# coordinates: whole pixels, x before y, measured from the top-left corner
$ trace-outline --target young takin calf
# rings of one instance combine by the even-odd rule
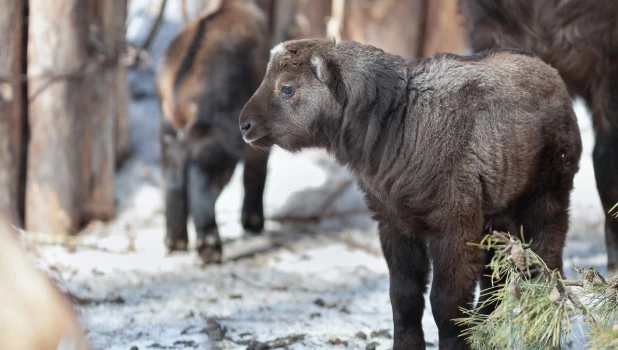
[[[162,111],[161,127],[162,163],[165,186],[166,245],[170,251],[186,249],[188,243],[187,230],[187,217],[191,213],[197,233],[197,250],[206,263],[221,262],[222,248],[215,218],[215,203],[224,186],[228,183],[244,150],[245,171],[244,176],[245,195],[242,213],[243,228],[256,232],[262,231],[264,221],[262,200],[266,174],[267,152],[259,152],[245,145],[237,129],[237,118],[243,106],[257,88],[263,76],[268,56],[266,17],[252,0],[228,0],[220,2],[219,7],[188,24],[173,41],[167,50],[157,75],[157,89]]]
[[[618,201],[618,1],[608,0],[460,0],[462,12],[466,20],[472,46],[477,51],[495,48],[519,48],[533,51],[558,70],[571,92],[582,96],[592,112],[592,120],[596,139],[593,154],[593,160],[597,187],[606,216],[605,231],[609,271],[618,271],[618,221],[608,212]]]
[[[445,54],[411,63],[376,48],[354,42],[335,42],[317,39],[285,42],[273,48],[264,81],[242,111],[239,124],[245,140],[258,148],[276,144],[289,151],[310,147],[324,148],[355,174],[379,225],[381,245],[390,271],[390,294],[393,311],[395,349],[418,349],[426,347],[421,324],[430,258],[433,264],[433,281],[430,297],[434,317],[438,327],[441,349],[463,349],[467,347],[452,319],[462,316],[460,309],[472,307],[476,282],[482,276],[484,252],[465,243],[481,241],[485,224],[490,223],[494,229],[518,232],[521,224],[534,250],[553,268],[562,269],[561,255],[568,224],[569,197],[581,152],[581,141],[570,98],[558,72],[527,52],[502,50],[485,52],[467,57]]]

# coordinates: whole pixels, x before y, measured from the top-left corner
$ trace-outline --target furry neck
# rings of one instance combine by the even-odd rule
[[[337,59],[340,72],[340,91],[341,116],[328,129],[323,131],[328,135],[323,146],[342,164],[346,165],[355,173],[359,175],[374,176],[389,168],[395,160],[403,143],[404,125],[408,103],[409,68],[405,60],[398,56],[387,54],[377,48],[350,42],[337,44]]]

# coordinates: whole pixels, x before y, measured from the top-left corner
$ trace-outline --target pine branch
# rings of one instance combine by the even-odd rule
[[[471,310],[463,310],[465,317],[455,321],[459,324],[468,327],[461,335],[467,337],[472,349],[560,349],[569,345],[573,318],[582,318],[593,334],[604,334],[599,327],[595,316],[569,287],[584,287],[605,288],[607,282],[594,270],[580,270],[585,277],[583,281],[563,280],[558,272],[550,270],[540,257],[531,250],[528,244],[506,233],[495,232],[487,236],[478,244],[471,244],[481,249],[494,251],[493,257],[487,267],[492,270],[492,278],[501,283],[480,293],[487,298],[486,302]],[[481,314],[481,308],[489,303],[495,303],[499,305],[494,312],[488,315]]]
[[[583,281],[571,280],[563,280],[562,283],[566,286],[572,286],[579,287],[583,287],[584,285]]]

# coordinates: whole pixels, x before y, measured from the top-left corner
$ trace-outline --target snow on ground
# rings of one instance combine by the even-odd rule
[[[94,223],[86,228],[78,247],[31,245],[30,250],[36,261],[73,299],[93,349],[262,349],[266,346],[294,349],[389,349],[392,342],[391,312],[388,294],[388,271],[381,255],[375,224],[369,219],[360,194],[347,172],[318,150],[294,155],[275,149],[271,156],[265,197],[266,231],[263,236],[244,237],[239,222],[239,212],[242,195],[241,164],[217,204],[217,217],[225,244],[225,264],[203,268],[195,252],[168,254],[164,250],[161,181],[158,163],[158,115],[151,70],[131,71],[130,78],[133,99],[130,109],[133,156],[120,168],[117,178],[118,219],[106,224]],[[565,265],[593,266],[605,272],[605,255],[602,229],[603,215],[596,191],[591,160],[592,134],[588,113],[580,102],[576,106],[584,143],[584,155],[572,198],[572,222],[565,253]],[[133,0],[128,40],[140,42],[152,21],[149,1]],[[178,28],[177,12],[170,9],[153,48],[154,64]],[[437,331],[427,299],[424,321],[425,337],[431,349],[437,344]],[[326,216],[321,222],[313,220],[316,215]]]

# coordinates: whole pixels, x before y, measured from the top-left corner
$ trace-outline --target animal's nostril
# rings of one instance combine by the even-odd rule
[[[248,132],[251,127],[251,123],[247,122],[240,124],[240,128],[243,135],[244,135]]]

